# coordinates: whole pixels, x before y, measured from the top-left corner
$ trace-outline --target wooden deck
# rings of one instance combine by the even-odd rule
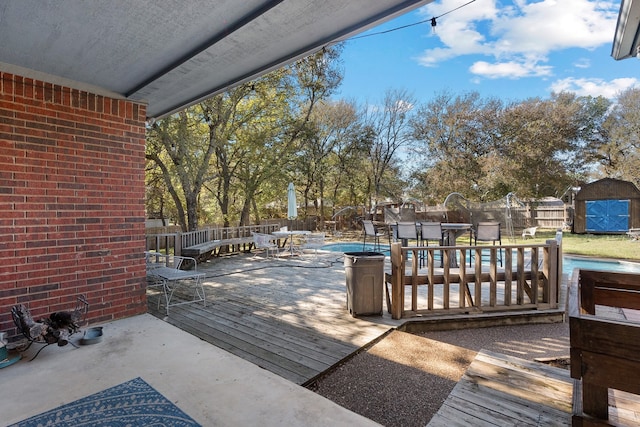
[[[305,384],[363,347],[383,336],[389,329],[410,324],[413,330],[418,319],[392,320],[384,304],[383,316],[352,317],[347,311],[344,267],[341,254],[321,254],[316,259],[313,254],[298,257],[266,260],[262,254],[254,258],[252,254],[215,258],[198,266],[198,270],[206,273],[205,285],[207,306],[198,303],[172,307],[167,318],[163,308],[157,309],[158,292],[149,289],[149,312],[210,343],[298,384]],[[571,425],[572,383],[569,371],[503,355],[484,351],[480,353],[431,422],[429,426]],[[618,406],[611,409],[612,419],[622,420],[621,425],[637,425],[640,420],[640,403],[617,393],[609,399]],[[476,314],[464,317],[467,321],[482,315]],[[560,301],[566,300],[562,289]],[[431,315],[427,322],[438,320]]]
[[[319,254],[317,260],[312,253],[299,257],[265,260],[263,253],[254,258],[252,254],[242,254],[230,257],[214,258],[198,266],[198,270],[206,273],[205,286],[207,305],[198,303],[172,307],[166,321],[204,340],[298,384],[307,382],[402,322],[391,319],[384,306],[384,316],[353,317],[347,312],[345,277],[341,253]],[[165,319],[165,310],[157,308],[158,293],[150,288],[148,303],[150,313]]]
[[[497,353],[481,351],[477,356],[428,425],[432,427],[448,426],[570,426],[571,422],[573,381],[570,377],[568,370],[546,366],[537,362],[532,362]]]
[[[476,357],[436,414],[429,423],[428,427],[483,426],[571,426],[574,381],[568,370],[487,351],[480,351]],[[609,414],[611,425],[622,426],[637,426],[640,421],[640,403],[638,396],[616,390],[609,390],[610,400]]]
[[[383,301],[383,316],[364,316],[355,318],[347,311],[344,263],[341,253],[328,253],[308,254],[291,258],[265,259],[264,254],[257,255],[242,253],[234,256],[213,258],[198,265],[198,270],[206,273],[205,287],[207,304],[189,304],[172,307],[168,318],[162,306],[158,311],[158,291],[150,288],[148,292],[148,305],[150,313],[210,343],[298,384],[305,384],[363,347],[381,337],[392,328],[405,327],[408,319],[393,320]],[[475,320],[479,316],[485,316],[487,321],[497,325],[503,322],[498,312],[487,315],[475,313],[446,315],[430,316],[422,318],[430,331],[434,327],[428,323],[437,320],[450,324],[465,316],[465,320]],[[540,311],[524,310],[510,315],[509,322],[517,322],[517,317],[524,318],[546,313]],[[411,318],[411,330],[419,331],[420,318]],[[443,295],[436,290],[436,303],[442,304]],[[178,300],[182,295],[178,292],[173,298]],[[405,303],[410,304],[410,293]]]

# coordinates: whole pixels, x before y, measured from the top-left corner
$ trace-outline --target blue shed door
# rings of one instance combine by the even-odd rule
[[[586,231],[591,232],[626,232],[629,227],[629,200],[598,200],[596,201],[586,201]]]

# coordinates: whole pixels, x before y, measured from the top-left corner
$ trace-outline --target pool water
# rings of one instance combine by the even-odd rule
[[[617,272],[624,272],[640,274],[640,263],[636,262],[610,260],[594,259],[590,258],[564,255],[563,260],[563,272],[570,275],[575,268]],[[380,250],[376,251],[374,245],[368,243],[363,247],[362,243],[354,243],[334,243],[323,246],[323,250],[334,252],[379,252],[389,256],[389,245],[380,245]]]
[[[380,245],[380,250],[378,251],[373,244],[366,243],[368,244],[364,245],[361,243],[330,243],[332,244],[327,244],[322,247],[323,250],[334,252],[378,252],[382,253],[386,255],[390,255],[390,250],[388,245]]]
[[[565,255],[563,258],[563,273],[571,274],[575,268],[595,270],[606,271],[633,273],[640,274],[640,263],[626,261],[610,260],[592,259]]]

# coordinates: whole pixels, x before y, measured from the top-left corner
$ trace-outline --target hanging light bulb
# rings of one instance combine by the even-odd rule
[[[432,17],[431,20],[432,33],[435,34],[436,30],[436,24],[437,26],[436,17]]]
[[[636,48],[636,56],[639,60],[640,58],[640,46],[639,44]]]

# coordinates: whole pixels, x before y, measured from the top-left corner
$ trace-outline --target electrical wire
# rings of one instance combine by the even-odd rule
[[[446,12],[440,15],[417,22],[401,26],[386,30],[368,34],[352,37],[348,39],[342,41],[338,41],[330,43],[326,46],[323,49],[334,44],[375,36],[389,33],[426,23],[431,23],[431,27],[435,27],[437,19],[462,8],[476,1],[477,0],[470,0],[470,1]]]

